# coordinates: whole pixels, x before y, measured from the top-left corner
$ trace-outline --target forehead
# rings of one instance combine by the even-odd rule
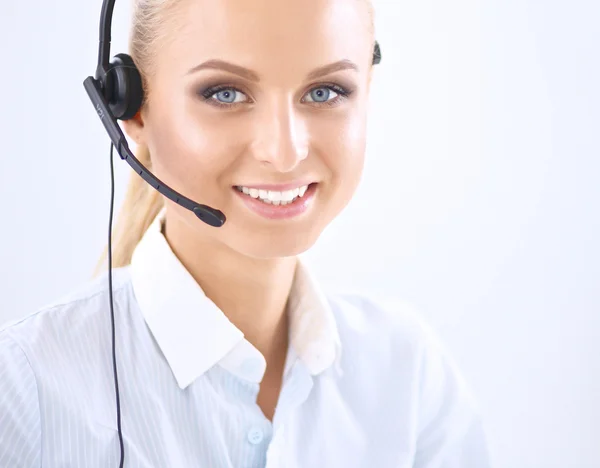
[[[179,71],[186,70],[205,60],[216,58],[232,61],[256,70],[260,74],[274,68],[292,73],[306,73],[309,69],[342,59],[349,59],[360,64],[366,64],[370,54],[369,15],[366,0],[184,0],[178,5],[171,38],[159,54],[159,60],[169,62],[169,69]]]

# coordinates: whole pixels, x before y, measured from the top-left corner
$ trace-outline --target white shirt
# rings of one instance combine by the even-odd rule
[[[262,355],[203,292],[172,251],[161,231],[164,208],[136,247],[131,265],[113,270],[117,360],[126,468],[252,468],[256,467],[279,468],[488,468],[487,448],[477,404],[451,358],[408,302],[381,302],[359,295],[329,295],[321,290],[302,261],[298,265],[289,301],[290,341],[283,383],[272,423],[255,403],[266,364]],[[22,319],[5,324],[0,332],[0,467],[117,468],[120,456],[113,375],[108,279],[107,273],[69,296]]]

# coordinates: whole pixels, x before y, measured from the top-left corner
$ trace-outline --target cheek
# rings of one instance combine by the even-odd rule
[[[322,150],[323,157],[331,173],[334,185],[339,186],[343,186],[352,191],[358,182],[362,173],[364,162],[366,143],[366,129],[364,116],[361,112],[357,112],[350,118],[345,119],[343,123],[333,128],[328,132],[327,147]]]
[[[159,121],[154,123],[149,132],[152,137],[151,153],[156,172],[162,174],[176,182],[181,189],[192,195],[210,195],[206,193],[222,182],[224,176],[235,159],[236,151],[230,145],[235,139],[231,139],[231,128],[227,132],[224,126],[218,126],[206,119],[202,119],[188,110],[183,106],[176,108],[172,102],[166,110],[162,113]]]

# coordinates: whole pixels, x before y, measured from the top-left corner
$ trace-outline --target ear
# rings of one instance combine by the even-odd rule
[[[141,110],[139,110],[134,117],[128,120],[123,120],[122,123],[124,129],[128,137],[136,143],[136,145],[145,144],[144,129],[144,122]]]

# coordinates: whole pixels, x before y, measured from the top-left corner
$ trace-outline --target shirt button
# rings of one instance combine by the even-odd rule
[[[258,428],[252,428],[248,433],[248,440],[251,444],[255,445],[260,443],[263,439],[264,435],[262,430]]]

